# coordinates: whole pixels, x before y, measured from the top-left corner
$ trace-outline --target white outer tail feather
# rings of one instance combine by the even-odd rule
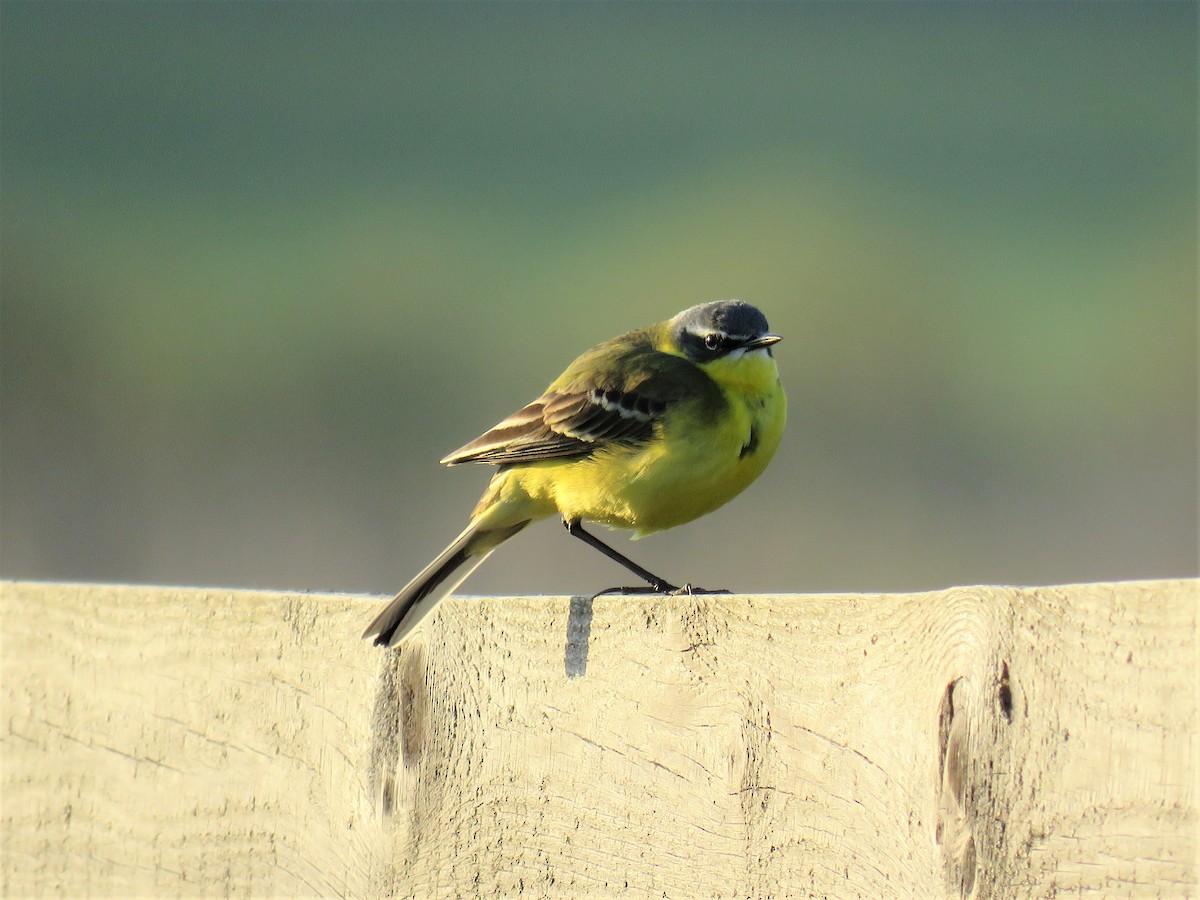
[[[471,553],[469,546],[476,536],[480,522],[472,523],[423,570],[405,586],[373,621],[363,634],[363,639],[392,632],[385,644],[389,647],[397,645],[423,621],[440,601],[448,596],[466,580],[469,576],[495,549],[495,544],[476,554]],[[441,572],[455,556],[465,551],[464,559],[445,572]],[[432,588],[428,588],[428,581],[441,573],[441,579]]]

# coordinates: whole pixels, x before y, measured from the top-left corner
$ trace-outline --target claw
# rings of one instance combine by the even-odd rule
[[[602,590],[592,595],[592,599],[605,595],[615,594],[623,596],[630,596],[656,594],[667,596],[687,596],[717,594],[731,594],[728,589],[707,589],[693,586],[689,583],[679,587],[660,581],[652,585],[614,587]]]

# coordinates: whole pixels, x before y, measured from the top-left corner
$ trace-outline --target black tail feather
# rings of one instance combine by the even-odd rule
[[[375,636],[374,644],[380,646],[389,646],[396,631],[410,610],[428,596],[452,574],[466,562],[470,555],[467,547],[462,547],[446,559],[420,586],[415,592],[402,603],[393,608],[389,606],[385,612],[389,613],[388,621]]]

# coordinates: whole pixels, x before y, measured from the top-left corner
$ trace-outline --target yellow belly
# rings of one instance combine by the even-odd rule
[[[612,448],[583,459],[546,461],[512,468],[505,473],[544,516],[556,511],[566,519],[583,519],[632,530],[639,536],[683,524],[718,508],[741,492],[763,472],[781,440],[786,417],[786,402],[772,360],[768,371],[757,383],[728,392],[728,408],[719,416],[685,408],[674,413],[662,434],[639,448]]]

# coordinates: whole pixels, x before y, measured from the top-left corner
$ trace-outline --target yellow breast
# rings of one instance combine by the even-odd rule
[[[716,509],[740,493],[761,474],[773,456],[782,437],[786,418],[786,402],[774,361],[764,350],[715,361],[705,369],[722,390],[725,405],[717,411],[700,403],[680,403],[669,411],[657,436],[638,448],[614,447],[583,459],[541,462],[511,470],[522,488],[538,506],[555,508],[566,519],[578,518],[635,530],[636,537],[682,524]]]

